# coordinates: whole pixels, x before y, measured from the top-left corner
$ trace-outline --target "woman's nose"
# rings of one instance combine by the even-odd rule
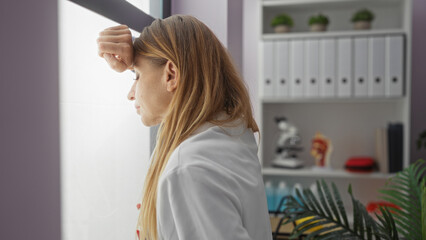
[[[127,97],[129,101],[135,100],[135,85],[136,81],[132,86],[129,92]]]

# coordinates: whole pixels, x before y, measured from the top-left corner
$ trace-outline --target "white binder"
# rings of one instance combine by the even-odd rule
[[[367,83],[368,83],[368,38],[354,38],[354,97],[364,97],[369,95],[367,91],[368,87]]]
[[[274,76],[274,46],[274,42],[272,41],[264,41],[263,44],[263,85],[262,83],[263,89],[263,96],[266,97],[270,97],[274,96],[275,83]]]
[[[352,97],[352,87],[353,83],[352,72],[352,38],[338,38],[337,61],[337,76],[338,74],[337,81],[337,97]]]
[[[291,40],[290,43],[290,81],[291,79],[290,86],[290,96],[294,98],[301,98],[304,96],[303,92],[304,87],[304,44],[303,40]]]
[[[289,97],[290,81],[289,70],[290,66],[289,59],[289,42],[284,40],[280,41],[278,41],[274,44],[276,44],[276,61],[275,61],[277,81],[277,91],[276,93],[278,97],[287,98]]]
[[[370,64],[368,80],[368,95],[371,97],[381,97],[385,96],[385,63],[386,55],[385,57],[386,52],[385,37],[379,36],[374,37],[369,37],[369,60]]]
[[[315,39],[305,40],[305,46],[306,66],[305,64],[306,69],[305,84],[306,82],[305,96],[309,98],[318,97],[319,95],[319,40]]]
[[[386,49],[387,55],[386,60],[386,71],[385,78],[386,92],[386,96],[394,97],[397,96],[403,96],[403,91],[404,79],[403,75],[404,73],[403,68],[404,70],[404,40],[402,35],[397,36],[386,36]]]
[[[320,40],[320,97],[334,97],[336,94],[336,53],[336,42],[334,38],[326,38]]]

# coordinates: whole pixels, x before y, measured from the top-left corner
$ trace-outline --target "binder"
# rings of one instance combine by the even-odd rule
[[[290,90],[290,81],[289,70],[290,66],[289,57],[289,42],[285,40],[281,41],[277,41],[276,44],[276,59],[275,63],[277,67],[276,68],[276,74],[278,83],[276,95],[279,97],[286,98],[290,97],[289,96]]]
[[[334,97],[336,94],[336,47],[336,42],[334,38],[320,39],[320,97]]]
[[[388,144],[389,166],[389,173],[394,173],[402,170],[403,168],[403,127],[402,123],[389,123],[388,126]]]
[[[387,129],[385,128],[379,128],[377,129],[376,130],[376,161],[378,165],[379,171],[379,172],[384,173],[389,173],[389,167],[388,150],[388,146]]]
[[[386,52],[385,37],[379,36],[381,37],[369,37],[369,60],[370,64],[368,82],[368,95],[371,97],[381,97],[385,96],[385,61],[386,57],[385,54]]]
[[[403,96],[404,74],[404,42],[403,35],[399,35],[395,36],[386,36],[386,51],[387,55],[386,60],[386,74],[385,78],[386,92],[386,96],[393,97]]]
[[[293,98],[302,98],[304,95],[304,90],[303,92],[304,86],[304,44],[303,40],[291,40],[290,43],[290,81],[291,79],[290,86],[290,96]]]
[[[270,97],[274,96],[275,83],[274,74],[274,42],[272,41],[264,41],[263,44],[263,96],[266,97]]]
[[[367,38],[354,38],[354,97],[365,97],[369,95],[367,91],[368,87],[367,82],[368,84],[368,43]]]
[[[337,89],[337,97],[352,97],[352,88],[353,83],[352,72],[352,62],[353,64],[352,55],[352,38],[339,38],[337,41],[338,48],[337,49]]]
[[[319,95],[319,40],[315,39],[305,40],[305,46],[306,66],[305,64],[306,70],[306,87],[305,96],[309,98],[318,97]]]

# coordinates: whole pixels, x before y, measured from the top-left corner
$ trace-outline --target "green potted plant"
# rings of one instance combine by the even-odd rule
[[[326,31],[326,28],[329,23],[329,21],[328,17],[319,13],[318,15],[314,15],[310,17],[308,23],[310,27],[310,30],[315,32]]]
[[[283,13],[279,15],[278,15],[272,19],[271,24],[271,25],[274,29],[275,33],[282,33],[289,32],[292,26],[293,26],[293,22],[292,18],[288,15],[284,13]]]
[[[371,29],[371,23],[374,19],[374,14],[369,10],[365,8],[359,10],[353,15],[351,20],[354,24],[354,29],[358,30]]]
[[[307,239],[389,239],[393,240],[402,239],[426,239],[426,161],[420,159],[388,180],[384,188],[378,191],[382,194],[380,198],[397,207],[383,206],[379,206],[379,214],[375,213],[376,219],[373,218],[367,211],[365,206],[359,201],[355,199],[352,193],[351,185],[349,185],[348,192],[351,197],[353,209],[353,224],[349,224],[347,214],[338,190],[334,182],[331,189],[323,180],[316,182],[317,190],[315,195],[309,187],[302,191],[296,190],[297,199],[293,196],[287,196],[284,204],[285,208],[281,224],[286,224],[292,222],[298,222],[294,228],[290,239],[296,238],[303,234],[307,235]]]

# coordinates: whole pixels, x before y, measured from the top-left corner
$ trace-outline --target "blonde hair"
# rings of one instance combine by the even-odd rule
[[[254,132],[260,132],[253,116],[249,95],[245,83],[239,75],[227,51],[209,28],[195,17],[183,15],[174,15],[164,20],[157,19],[149,26],[144,28],[139,37],[135,39],[134,46],[135,56],[140,55],[147,57],[159,65],[163,65],[169,60],[177,66],[178,85],[164,118],[160,124],[152,159],[145,180],[142,201],[137,226],[140,230],[140,239],[158,240],[156,210],[157,188],[159,178],[165,167],[172,152],[199,127],[206,122],[221,126],[226,123],[242,118],[250,129]],[[214,119],[215,114],[224,111],[229,115],[228,119],[222,120]]]

